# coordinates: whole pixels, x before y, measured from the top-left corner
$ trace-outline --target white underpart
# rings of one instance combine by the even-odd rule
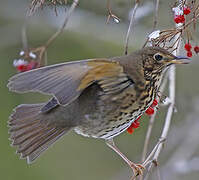
[[[86,137],[100,138],[105,139],[111,139],[116,136],[127,130],[128,127],[141,115],[142,115],[142,112],[140,111],[136,112],[135,112],[132,117],[136,117],[136,119],[134,118],[130,121],[129,122],[124,124],[125,125],[122,125],[117,128],[115,128],[111,131],[107,132],[107,134],[103,136],[99,137],[94,135],[89,135],[83,132],[81,128],[77,127],[74,129],[76,133]]]
[[[77,127],[73,129],[75,130],[74,131],[78,134],[86,137],[91,137],[89,135],[84,133],[81,129],[82,128]],[[93,136],[92,135],[92,137],[93,137]],[[96,137],[95,136],[95,138],[96,138]]]
[[[133,121],[133,120],[131,121],[130,122],[119,127],[114,129],[114,130],[109,132],[105,135],[100,137],[101,138],[104,139],[110,139],[120,134],[126,130],[131,124]],[[85,133],[79,128],[78,127],[74,129],[76,133],[81,135],[87,137],[99,138],[98,136],[93,135],[91,136]]]
[[[116,136],[127,130],[127,129],[137,118],[143,114],[140,110],[136,112],[131,116],[133,117],[137,117],[132,119],[130,119],[132,120],[127,123],[118,127],[119,128],[116,128],[112,131],[109,132],[105,135],[100,137],[100,138],[107,139],[111,139]]]
[[[126,130],[132,123],[134,120],[131,121],[123,125],[119,126],[119,127],[114,129],[114,130],[109,132],[105,135],[100,137],[100,138],[105,139],[111,139],[116,136],[120,134]]]

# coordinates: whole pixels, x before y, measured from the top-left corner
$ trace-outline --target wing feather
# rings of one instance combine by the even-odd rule
[[[41,68],[18,74],[9,79],[8,88],[12,91],[20,92],[20,93],[33,91],[34,92],[41,92],[41,93],[54,95],[58,103],[62,105],[66,105],[70,103],[78,97],[84,89],[85,89],[90,85],[96,81],[103,90],[105,94],[109,94],[118,92],[132,85],[133,81],[124,73],[123,68],[118,62],[105,59],[96,59],[94,60],[90,60],[78,61],[70,63],[64,63],[56,65],[48,66]],[[49,106],[52,104],[54,108],[55,103],[50,103],[45,106],[44,111],[49,110]]]
[[[60,104],[62,105],[66,105],[68,104],[76,98],[78,97],[81,92],[81,91],[77,90],[78,87],[80,82],[83,77],[91,67],[88,66],[87,63],[90,60],[87,60],[83,61],[79,61],[68,63],[63,63],[61,64],[48,66],[22,73],[16,75],[11,78],[10,79],[8,84],[9,90],[21,93],[28,92],[40,92],[46,94],[50,94],[55,96]]]

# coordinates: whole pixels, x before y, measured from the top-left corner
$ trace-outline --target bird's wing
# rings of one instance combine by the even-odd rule
[[[132,79],[130,79],[124,71],[123,66],[122,66],[117,62],[111,61],[113,62],[99,61],[92,61],[87,63],[94,68],[90,69],[86,75],[85,75],[81,81],[80,86],[79,85],[78,89],[84,89],[94,82],[97,82],[98,84],[102,89],[104,94],[106,95],[110,94],[114,94],[123,90],[127,88],[134,83]]]
[[[70,103],[74,100],[80,95],[82,91],[94,82],[98,81],[101,87],[107,92],[114,88],[117,84],[122,82],[126,82],[126,77],[123,71],[123,67],[119,63],[111,61],[104,59],[99,59],[97,60],[89,60],[79,61],[68,63],[64,63],[56,65],[48,66],[40,68],[26,72],[18,74],[12,77],[9,81],[8,86],[10,90],[22,93],[25,92],[40,92],[46,94],[51,94],[55,96],[58,101],[60,105],[66,105]]]
[[[50,94],[55,96],[61,105],[64,105],[69,103],[74,99],[79,96],[81,92],[77,90],[81,80],[85,75],[91,67],[88,66],[87,63],[90,60],[86,60],[84,61],[80,61],[65,63],[54,65],[44,67],[18,74],[9,79],[9,81],[8,86],[11,91],[20,92],[18,93],[31,92],[40,92],[46,94]]]
[[[58,100],[54,97],[52,98],[42,107],[40,111],[43,113],[47,113],[53,109],[59,106],[59,104]]]

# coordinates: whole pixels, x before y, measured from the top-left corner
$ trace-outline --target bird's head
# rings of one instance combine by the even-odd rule
[[[188,64],[189,62],[189,58],[180,56],[175,56],[168,51],[162,48],[158,47],[146,47],[139,51],[139,52],[142,57],[142,64],[144,69],[148,71],[153,71],[153,72],[157,71],[161,71],[165,69],[167,67],[173,64]]]
[[[124,72],[132,79],[133,79],[135,83],[137,83],[144,82],[147,78],[147,80],[151,80],[160,76],[161,76],[166,68],[167,67],[173,64],[187,64],[190,62],[189,58],[180,56],[176,56],[164,49],[159,47],[145,47],[140,50],[136,51],[129,55],[124,57],[117,58],[119,62],[123,67],[124,68]]]

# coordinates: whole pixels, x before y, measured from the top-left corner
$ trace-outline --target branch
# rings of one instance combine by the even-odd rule
[[[158,16],[159,4],[159,0],[156,0],[155,11],[154,18],[153,31],[156,29]]]
[[[114,21],[114,22],[119,23],[121,21],[119,17],[117,17],[114,13],[113,15],[112,10],[110,4],[110,0],[107,0],[107,5],[108,15],[106,23],[107,25],[109,22],[111,17]]]
[[[78,4],[79,0],[73,0],[73,2],[71,6],[67,12],[66,15],[65,19],[61,27],[49,38],[45,44],[40,46],[36,48],[28,48],[28,45],[26,33],[26,27],[27,19],[26,22],[24,24],[22,31],[22,41],[23,47],[25,51],[24,59],[28,61],[28,62],[32,60],[32,57],[28,54],[32,53],[37,57],[35,57],[37,60],[37,66],[33,67],[35,68],[39,67],[44,66],[47,64],[47,54],[46,50],[53,41],[62,33],[68,22],[73,12]],[[33,0],[32,2],[32,6],[35,7],[40,1],[40,3],[44,3],[46,1],[44,0]]]
[[[42,65],[46,65],[47,63],[47,55],[46,50],[53,41],[62,33],[68,22],[70,17],[71,17],[72,14],[78,4],[79,0],[73,0],[73,2],[70,8],[67,12],[65,19],[62,25],[48,40],[45,44],[40,47],[39,47],[34,50],[34,52],[39,54],[39,63],[40,67]]]
[[[174,65],[170,67],[169,72],[169,97],[171,101],[171,102],[168,108],[167,114],[165,119],[165,123],[162,132],[160,140],[161,139],[167,139],[168,133],[169,131],[172,118],[175,106],[175,87],[176,83],[175,74],[176,68]],[[158,159],[161,152],[163,148],[164,142],[161,142],[158,147],[156,152],[155,153],[153,158],[153,162],[157,162]],[[147,180],[149,176],[149,173],[153,168],[155,164],[153,163],[151,163],[148,169],[148,173],[146,175],[144,180]],[[179,43],[178,44],[177,42],[173,48],[176,50],[172,53],[176,56],[179,49],[180,46],[178,45]],[[177,34],[175,37],[176,41],[178,39],[179,42],[181,41],[181,38],[179,38],[180,34]]]
[[[133,27],[133,25],[135,17],[136,12],[139,4],[140,0],[135,0],[135,5],[131,15],[130,21],[128,29],[126,36],[125,45],[125,55],[129,54],[128,53],[128,46],[129,42],[130,32],[132,31]]]
[[[198,111],[199,99],[196,99],[194,104],[192,107],[192,111],[188,114],[185,122],[183,122],[183,126],[178,128],[178,129],[174,128],[172,134],[174,136],[173,141],[174,139],[175,147],[174,145],[172,150],[176,149],[175,150],[172,154],[172,156],[168,159],[166,164],[161,168],[163,173],[166,174],[166,172],[170,172],[167,176],[168,179],[172,179],[176,176],[185,174],[186,173],[190,173],[194,171],[198,171],[198,163],[195,164],[194,159],[198,159],[196,156],[198,148],[198,143],[199,133],[198,135],[199,122],[195,120],[198,119],[199,114]],[[182,137],[182,131],[183,133],[183,140],[182,138],[179,144],[179,138],[174,138],[180,136]],[[189,126],[190,131],[185,131]]]
[[[71,16],[71,15],[75,9],[79,2],[79,0],[73,0],[73,2],[71,6],[66,15],[64,22],[61,27],[62,28],[58,29],[58,31],[50,37],[50,38],[46,43],[44,46],[45,46],[45,50],[57,37],[58,36],[62,33],[67,24],[69,19]]]
[[[22,43],[23,49],[26,50],[28,49],[28,45],[27,34],[27,23],[28,17],[26,17],[26,18],[21,31]]]

